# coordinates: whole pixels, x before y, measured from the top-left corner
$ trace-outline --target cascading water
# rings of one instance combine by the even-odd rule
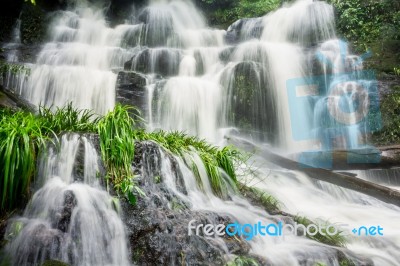
[[[56,19],[53,23],[50,34],[52,38],[51,42],[45,44],[38,56],[35,64],[31,68],[31,72],[26,82],[21,82],[17,84],[5,84],[5,87],[12,88],[33,104],[48,106],[62,106],[71,101],[78,108],[92,109],[99,114],[103,114],[114,107],[116,74],[110,70],[121,65],[127,60],[127,51],[118,46],[120,44],[122,35],[131,28],[121,28],[111,29],[107,27],[102,10],[89,8],[85,2],[79,2],[72,11],[57,12]]]
[[[60,147],[52,147],[43,154],[38,173],[38,184],[40,188],[36,191],[25,210],[23,217],[13,219],[10,224],[6,233],[10,242],[6,247],[12,265],[40,265],[47,260],[56,260],[63,261],[72,265],[129,265],[126,237],[123,224],[117,213],[118,203],[101,187],[98,176],[100,172],[99,157],[89,137],[82,137],[76,134],[62,136]],[[77,168],[81,168],[81,173],[77,173]]]
[[[21,34],[20,30],[21,24],[21,20],[17,18],[13,31],[12,30],[11,42],[4,45],[2,49],[8,50],[6,58],[7,61],[12,62],[18,62],[19,58],[19,55],[18,50],[21,45]]]
[[[223,143],[224,135],[237,131],[244,137],[271,143],[290,152],[307,150],[316,145],[318,149],[357,148],[364,144],[359,135],[365,135],[367,125],[342,127],[340,133],[326,130],[326,112],[341,115],[336,108],[326,109],[328,100],[335,106],[343,104],[350,114],[356,107],[349,104],[353,96],[360,96],[359,106],[365,105],[365,97],[350,80],[369,85],[370,80],[360,81],[362,66],[358,57],[342,52],[343,43],[335,39],[333,7],[321,1],[299,0],[261,18],[238,21],[226,31],[207,28],[204,20],[192,3],[185,1],[154,1],[137,16],[114,28],[108,27],[101,11],[84,3],[67,12],[62,12],[52,26],[52,41],[44,46],[32,68],[30,76],[5,87],[13,88],[32,103],[59,106],[71,101],[76,107],[93,109],[101,115],[114,106],[117,71],[137,71],[147,79],[147,115],[150,129],[178,130],[199,136],[215,143]],[[95,184],[94,175],[84,173],[84,184],[72,182],[71,169],[57,172],[57,164],[71,167],[75,157],[72,144],[71,152],[53,156],[46,162],[47,173],[41,175],[49,178],[28,205],[25,217],[18,221],[24,225],[22,231],[9,247],[16,263],[27,263],[45,258],[61,259],[76,265],[127,264],[123,227],[112,207],[111,198]],[[381,225],[385,231],[385,237],[348,237],[349,243],[344,253],[356,262],[355,255],[371,259],[375,265],[399,265],[400,236],[397,231],[400,209],[367,196],[321,182],[313,182],[305,175],[280,169],[261,158],[254,158],[261,179],[249,183],[276,196],[283,204],[284,211],[334,223],[346,223],[352,226]],[[180,193],[177,182],[173,177],[170,159],[160,150],[162,171],[166,186],[194,209],[224,213],[242,223],[269,222],[277,219],[231,192],[230,200],[222,200],[212,193],[203,165],[194,153],[190,156],[197,163],[204,190],[198,188],[193,175],[181,160],[177,159],[187,193]],[[333,265],[339,265],[334,249],[302,237],[288,237],[284,239],[261,237],[250,242],[252,252],[266,259],[274,265],[312,265],[317,262]],[[287,81],[294,79],[305,80],[309,75],[321,77],[323,93],[302,105],[299,111],[306,118],[300,130],[318,132],[313,141],[293,141]],[[65,232],[56,226],[60,219],[56,214],[69,197],[74,206],[74,214],[70,218],[71,231]],[[35,241],[35,232],[43,232],[55,246],[49,250],[49,245],[41,247],[31,255],[22,237]],[[356,77],[341,83],[341,72],[352,72]],[[96,221],[95,226],[86,230],[88,216]],[[345,98],[329,94],[331,88],[336,88],[338,94],[345,93]],[[92,172],[87,167],[95,162],[85,161],[85,170]],[[92,214],[80,216],[82,209]],[[81,241],[73,242],[76,235],[82,237]],[[357,121],[358,117],[346,117],[351,121]],[[339,136],[339,140],[332,141],[332,136]],[[47,208],[37,208],[41,202]],[[98,230],[110,230],[100,235]],[[100,219],[106,212],[108,219]],[[90,154],[90,144],[85,154]],[[56,199],[48,203],[47,198]]]

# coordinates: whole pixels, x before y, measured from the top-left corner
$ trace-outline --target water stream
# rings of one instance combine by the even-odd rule
[[[102,187],[99,181],[102,177],[100,172],[99,157],[89,137],[84,137],[77,134],[68,134],[62,136],[59,147],[51,147],[43,153],[39,165],[37,185],[38,188],[25,210],[23,217],[13,219],[6,234],[12,241],[6,248],[13,265],[40,265],[45,261],[51,259],[61,260],[72,265],[129,265],[126,236],[124,226],[117,212],[118,204]],[[80,174],[75,170],[78,168],[82,169]]]

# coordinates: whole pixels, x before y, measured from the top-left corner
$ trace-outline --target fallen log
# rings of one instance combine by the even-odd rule
[[[395,205],[400,207],[400,191],[393,189],[346,174],[333,172],[333,171],[321,168],[315,168],[292,160],[277,154],[265,148],[255,146],[253,143],[245,140],[233,137],[229,137],[227,141],[247,151],[251,151],[271,162],[283,168],[302,172],[306,174],[311,178],[329,183],[348,189],[362,193],[387,203]]]
[[[383,150],[385,149],[377,146],[377,151],[381,153],[379,162],[368,162],[368,156],[374,156],[374,153],[366,154],[361,154],[354,150],[342,150],[328,151],[320,152],[322,156],[330,156],[332,159],[332,165],[330,169],[335,170],[361,170],[384,169],[391,169],[400,167],[400,158],[394,158],[394,156],[385,156],[382,152],[388,153],[388,150]],[[349,162],[349,156],[356,158],[358,157],[359,162],[355,163]],[[296,162],[299,154],[294,154],[288,157]],[[367,159],[362,160],[364,156]]]

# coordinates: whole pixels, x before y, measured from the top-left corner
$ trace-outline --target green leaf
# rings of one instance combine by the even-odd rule
[[[136,205],[137,201],[137,197],[130,191],[128,191],[126,195],[128,200],[131,205]]]

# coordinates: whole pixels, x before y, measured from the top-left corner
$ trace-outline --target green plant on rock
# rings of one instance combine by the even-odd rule
[[[343,247],[346,245],[346,238],[343,236],[341,231],[337,231],[334,235],[331,235],[332,231],[327,234],[327,228],[332,228],[328,226],[331,224],[328,222],[320,222],[319,224],[320,228],[321,229],[316,231],[314,235],[308,234],[306,234],[306,237],[324,244],[336,246]],[[312,224],[317,224],[305,217],[300,216],[296,216],[295,215],[294,220],[296,223],[304,225],[306,227]]]
[[[383,97],[381,104],[382,124],[383,122],[382,128],[380,131],[373,134],[373,139],[375,143],[387,145],[388,144],[396,144],[400,142],[400,86],[394,87],[394,89],[392,93]]]
[[[1,75],[5,75],[10,73],[15,75],[18,74],[30,75],[30,73],[31,69],[28,67],[24,65],[20,64],[16,64],[10,63],[3,61],[1,61],[0,64],[0,73]]]
[[[135,151],[135,141],[153,141],[159,144],[167,151],[182,158],[191,158],[188,168],[195,170],[194,161],[190,154],[196,153],[203,164],[214,193],[221,195],[227,191],[228,183],[234,187],[237,181],[234,166],[235,161],[242,159],[240,153],[231,147],[217,148],[195,137],[191,137],[179,132],[167,133],[162,131],[149,133],[139,127],[140,119],[138,111],[134,108],[120,105],[116,105],[114,109],[103,117],[97,117],[91,111],[74,109],[71,103],[64,107],[54,109],[41,107],[37,115],[22,111],[13,111],[9,109],[0,109],[0,120],[2,127],[0,127],[0,170],[1,176],[0,189],[2,193],[0,199],[1,210],[13,208],[22,196],[27,194],[29,185],[33,175],[36,158],[39,150],[45,147],[48,142],[57,141],[57,136],[66,132],[98,133],[100,140],[101,155],[107,170],[107,176],[119,193],[125,196],[131,204],[135,204],[138,196],[143,196],[144,194],[137,184],[131,165]],[[199,175],[199,170],[193,172],[195,176]]]
[[[396,76],[400,76],[400,67],[395,67],[393,70],[393,71]]]
[[[25,0],[25,2],[29,2],[33,5],[36,5],[36,0]]]
[[[226,264],[226,266],[259,266],[259,263],[253,258],[251,258],[243,256],[239,256],[234,259]]]
[[[34,115],[27,113],[20,112],[15,114],[9,111],[2,111],[0,119],[1,126],[0,131],[0,172],[2,176],[1,189],[1,209],[9,208],[13,207],[15,203],[20,197],[26,193],[34,170],[34,164],[36,152],[38,145],[43,144],[43,136],[41,131],[40,120],[36,119]]]
[[[0,109],[0,148],[0,171],[1,175],[0,188],[1,193],[0,206],[1,210],[13,208],[22,197],[27,194],[29,185],[33,176],[35,163],[39,149],[45,147],[47,142],[56,136],[64,132],[92,130],[95,122],[89,121],[88,116],[92,116],[86,112],[74,111],[70,105],[53,112],[49,109],[41,107],[38,115],[22,111],[15,112],[9,109]],[[81,113],[82,117],[74,116]]]
[[[73,107],[71,102],[64,107],[60,108],[57,107],[54,111],[50,108],[40,107],[39,110],[39,116],[41,120],[41,124],[43,128],[53,132],[62,132],[67,130],[72,131],[77,133],[84,132],[96,132],[98,121],[99,123],[99,118],[94,115],[95,114],[88,110],[78,110]]]
[[[136,124],[135,120],[131,117],[129,112],[136,112],[136,108],[119,105],[116,105],[113,111],[101,118],[98,123],[97,130],[100,137],[100,142],[102,157],[107,169],[108,179],[111,179],[117,191],[125,195],[131,204],[136,204],[138,194],[143,195],[143,193],[136,184],[131,167],[131,163],[134,157],[134,128]]]
[[[193,172],[201,188],[202,186],[198,166],[193,158],[191,158],[191,153],[194,152],[198,155],[203,163],[213,191],[218,195],[223,195],[226,193],[228,184],[226,182],[230,183],[234,186],[237,182],[236,175],[234,168],[234,162],[242,160],[241,155],[237,150],[231,147],[218,148],[209,144],[205,141],[201,140],[196,137],[190,136],[180,132],[175,132],[169,133],[162,131],[148,133],[143,130],[135,131],[135,138],[142,141],[147,140],[154,141],[173,154],[183,158],[187,165]],[[225,173],[228,178],[227,181],[224,177]]]
[[[255,187],[250,187],[245,185],[241,185],[239,190],[243,195],[252,199],[263,206],[268,212],[276,212],[280,210],[280,202],[274,197],[266,192],[259,189]]]

